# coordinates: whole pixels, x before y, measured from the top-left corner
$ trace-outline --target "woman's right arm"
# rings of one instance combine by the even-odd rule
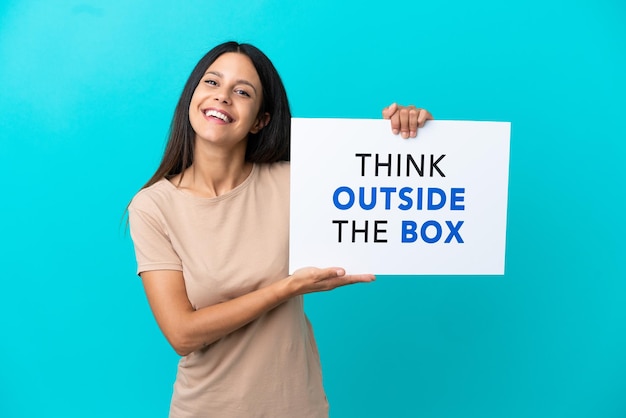
[[[156,270],[141,273],[142,282],[151,308],[159,326],[166,338],[178,354],[183,356],[212,343],[240,328],[294,296],[310,293],[331,290],[341,286],[362,282],[371,282],[376,278],[372,275],[346,275],[342,268],[328,268],[322,269],[307,267],[296,271],[290,276],[265,287],[228,301],[196,310],[192,306],[187,296],[182,272],[173,270]]]

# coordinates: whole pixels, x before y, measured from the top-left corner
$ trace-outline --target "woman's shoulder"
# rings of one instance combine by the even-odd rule
[[[273,174],[274,175],[283,175],[288,176],[290,171],[290,161],[278,161],[280,162],[268,163],[257,163],[259,171]]]
[[[281,161],[279,162],[269,163],[265,163],[257,164],[258,176],[261,181],[267,180],[273,182],[284,182],[288,184],[290,176],[290,163],[287,161]]]
[[[138,191],[132,199],[128,209],[137,209],[146,211],[172,199],[171,193],[175,189],[169,180],[163,178],[155,183]]]

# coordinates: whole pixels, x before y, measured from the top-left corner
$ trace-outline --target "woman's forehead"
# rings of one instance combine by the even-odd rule
[[[206,73],[212,73],[227,78],[241,78],[250,82],[255,82],[260,84],[260,78],[250,58],[245,54],[233,52],[229,52],[221,55],[207,68]]]

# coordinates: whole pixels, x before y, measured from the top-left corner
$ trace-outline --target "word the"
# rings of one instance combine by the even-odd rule
[[[364,221],[364,227],[359,229],[355,220],[351,221],[351,241],[352,243],[356,242],[356,238],[357,234],[362,234],[363,242],[367,243],[371,232],[373,235],[373,242],[378,243],[386,243],[387,239],[380,236],[387,232],[387,230],[381,228],[387,224],[387,220],[373,220],[374,226],[373,230],[369,228],[369,221]],[[332,223],[338,225],[338,242],[341,243],[343,239],[343,233],[342,235],[343,226],[350,223],[348,220],[333,220]]]

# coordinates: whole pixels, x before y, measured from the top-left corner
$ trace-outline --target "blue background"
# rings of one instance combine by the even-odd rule
[[[626,282],[624,232],[624,113],[626,109],[626,8],[621,0],[571,1],[402,1],[378,3],[320,0],[313,2],[267,1],[3,1],[0,8],[0,166],[3,170],[0,227],[1,236],[0,345],[0,417],[166,417],[177,358],[160,333],[152,317],[135,270],[134,251],[121,219],[127,202],[152,173],[161,155],[175,102],[190,71],[200,57],[215,44],[232,39],[255,43],[274,61],[286,84],[294,116],[376,118],[390,101],[427,107],[439,119],[512,121],[506,275],[493,277],[379,277],[376,283],[307,296],[307,311],[317,332],[332,417],[626,417]]]

